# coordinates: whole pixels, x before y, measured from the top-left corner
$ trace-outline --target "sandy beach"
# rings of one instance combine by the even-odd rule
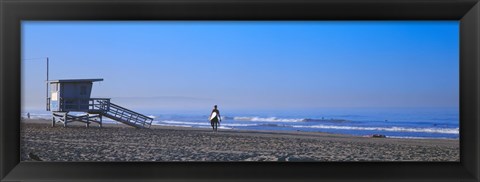
[[[153,126],[149,129],[136,129],[120,124],[104,124],[102,129],[93,123],[89,129],[82,124],[72,124],[65,128],[61,125],[52,128],[49,120],[35,120],[23,120],[21,126],[21,161],[34,161],[35,156],[44,161],[303,161],[415,161],[459,161],[459,140],[435,139],[409,139],[375,138],[312,132],[284,132],[262,131],[225,130],[214,133],[209,129],[196,128]]]

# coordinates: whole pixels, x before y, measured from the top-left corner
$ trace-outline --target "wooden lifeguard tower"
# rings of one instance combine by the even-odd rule
[[[124,124],[137,128],[149,128],[153,120],[152,118],[117,105],[110,102],[110,98],[91,98],[91,94],[93,82],[102,81],[104,79],[67,79],[63,80],[54,80],[48,81],[50,85],[50,91],[49,96],[47,99],[47,111],[52,111],[52,126],[54,127],[56,123],[61,122],[66,127],[68,123],[77,121],[85,123],[88,128],[91,122],[96,123],[101,127],[102,125],[102,118],[103,116]],[[84,114],[71,115],[70,112],[79,112]]]

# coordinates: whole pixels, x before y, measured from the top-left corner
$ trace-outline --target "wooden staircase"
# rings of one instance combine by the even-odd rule
[[[108,101],[102,100],[97,100],[98,104],[94,105],[96,110],[99,110],[101,115],[121,123],[137,128],[150,128],[153,118],[144,115],[128,109],[115,104]]]

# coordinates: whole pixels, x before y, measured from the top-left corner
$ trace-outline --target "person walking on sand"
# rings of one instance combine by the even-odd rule
[[[211,113],[209,119],[210,120],[213,131],[213,132],[217,132],[217,130],[219,123],[220,122],[222,121],[221,118],[219,110],[217,109],[217,105],[214,105],[214,108]]]

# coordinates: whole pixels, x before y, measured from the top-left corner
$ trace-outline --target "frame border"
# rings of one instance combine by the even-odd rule
[[[0,150],[0,181],[112,181],[127,180],[138,181],[142,180],[209,181],[293,181],[297,180],[308,181],[452,181],[474,182],[480,180],[479,126],[480,110],[479,103],[480,82],[480,4],[478,0],[336,0],[189,0],[142,0],[138,1],[128,0],[63,0],[0,0]],[[21,66],[20,62],[21,46],[21,20],[460,20],[460,162],[325,162],[287,163],[265,162],[157,162],[20,162],[20,152],[19,119],[21,108],[20,102]],[[213,170],[216,176],[210,176]]]

